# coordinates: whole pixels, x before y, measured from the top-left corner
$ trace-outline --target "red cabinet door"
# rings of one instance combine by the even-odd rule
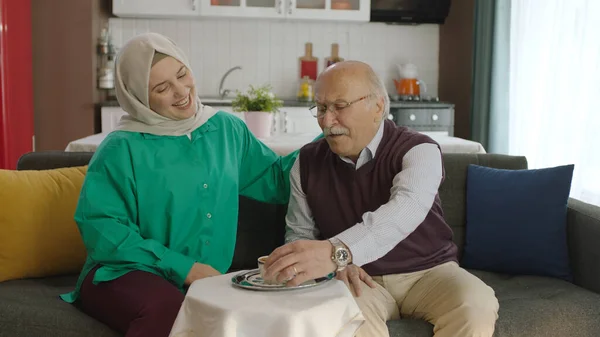
[[[30,0],[0,0],[0,169],[15,169],[18,158],[25,153],[33,151],[33,137],[34,133],[33,114],[33,101],[31,27],[31,5]]]

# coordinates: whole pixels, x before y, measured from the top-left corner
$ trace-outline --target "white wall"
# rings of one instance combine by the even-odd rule
[[[243,69],[230,74],[225,83],[225,88],[244,90],[251,84],[257,85],[270,83],[277,95],[283,98],[292,98],[296,96],[299,68],[298,58],[304,54],[305,42],[313,42],[313,55],[319,58],[319,69],[323,68],[325,58],[330,55],[331,43],[338,43],[340,47],[340,56],[346,59],[360,60],[369,63],[384,80],[390,92],[396,92],[392,79],[397,77],[396,63],[411,62],[418,66],[421,79],[426,82],[429,95],[438,95],[438,64],[439,32],[438,25],[401,26],[376,23],[327,23],[283,21],[252,19],[212,19],[190,20],[134,19],[111,18],[109,22],[115,45],[119,47],[130,38],[141,33],[151,31],[161,33],[175,40],[188,56],[198,81],[200,96],[216,96],[221,77],[230,68],[239,64]]]

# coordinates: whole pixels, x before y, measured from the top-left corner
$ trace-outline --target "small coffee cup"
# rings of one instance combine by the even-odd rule
[[[261,278],[262,278],[264,283],[269,285],[277,283],[275,279],[276,279],[277,275],[275,275],[273,280],[266,280],[264,276],[265,275],[265,271],[264,264],[265,264],[268,257],[269,256],[260,256],[257,261],[260,274]]]

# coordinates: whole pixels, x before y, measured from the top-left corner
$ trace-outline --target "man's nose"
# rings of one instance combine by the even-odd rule
[[[322,118],[322,124],[328,127],[332,125],[336,118],[336,115],[335,108],[328,106]]]

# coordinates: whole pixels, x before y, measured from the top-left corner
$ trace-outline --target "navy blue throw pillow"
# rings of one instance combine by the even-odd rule
[[[461,263],[463,267],[511,274],[549,276],[571,281],[572,277],[569,265],[566,231],[566,222],[567,204],[571,186],[574,164],[549,168],[525,170],[515,170],[497,169],[469,164],[467,180],[467,217],[465,246]]]

